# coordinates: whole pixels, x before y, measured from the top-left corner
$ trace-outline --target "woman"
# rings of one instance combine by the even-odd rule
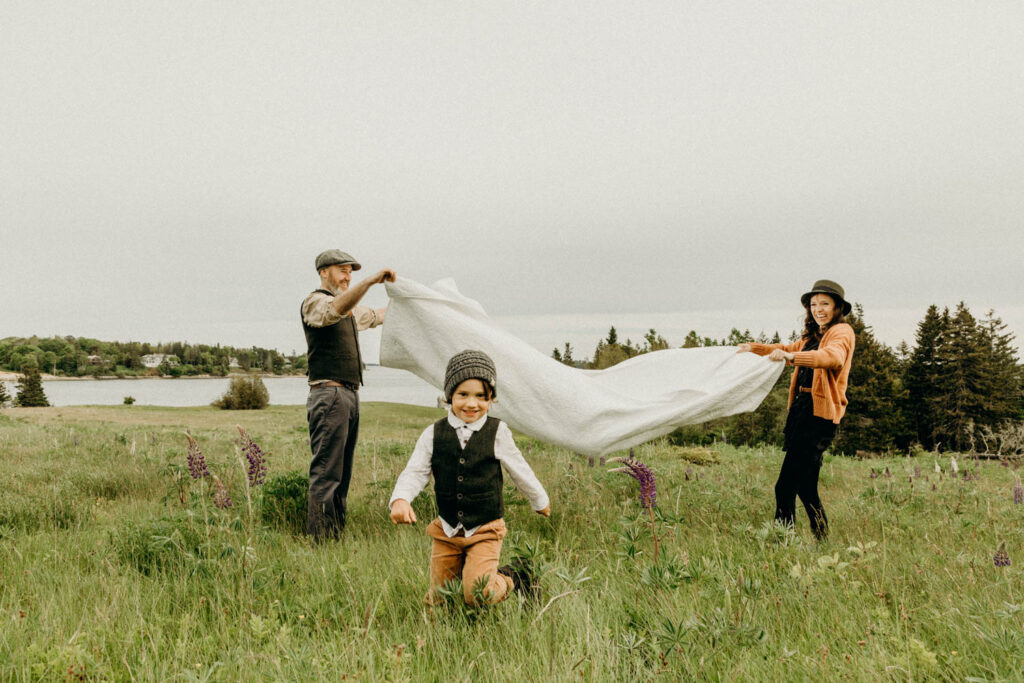
[[[795,499],[798,494],[807,512],[813,532],[818,539],[824,539],[828,532],[828,522],[818,494],[818,480],[823,453],[832,441],[847,404],[846,390],[855,343],[855,332],[844,320],[851,308],[840,285],[828,280],[820,280],[800,299],[806,311],[805,325],[802,336],[798,341],[787,344],[768,344],[746,343],[738,345],[738,352],[752,352],[775,361],[784,361],[797,367],[790,384],[788,413],[784,433],[784,449],[786,453],[775,488],[776,504],[775,519],[791,526],[795,523]]]

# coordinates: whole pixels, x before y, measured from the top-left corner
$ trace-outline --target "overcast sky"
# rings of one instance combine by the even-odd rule
[[[385,266],[425,283],[450,275],[491,313],[543,348],[633,316],[638,325],[720,334],[712,323],[789,331],[800,316],[798,297],[818,277],[839,280],[889,343],[910,335],[929,303],[952,306],[964,299],[979,316],[991,307],[1024,336],[1024,6],[1019,2],[466,2],[112,2],[0,1],[0,336],[69,334],[107,339],[246,344],[303,350],[298,303],[317,283],[313,257],[330,246],[351,251],[370,271]],[[376,288],[368,302],[385,304],[384,288]]]

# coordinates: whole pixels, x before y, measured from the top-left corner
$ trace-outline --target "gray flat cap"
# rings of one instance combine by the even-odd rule
[[[316,269],[318,272],[322,269],[334,265],[351,265],[353,271],[359,270],[361,266],[351,255],[338,249],[330,249],[319,254],[316,259]]]

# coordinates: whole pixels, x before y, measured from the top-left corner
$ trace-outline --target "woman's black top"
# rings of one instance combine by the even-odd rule
[[[796,370],[797,374],[797,391],[789,410],[784,431],[784,449],[788,452],[794,449],[824,451],[834,438],[837,426],[831,421],[813,415],[813,404],[810,390],[812,385],[814,368],[799,365]],[[820,340],[811,338],[800,351],[818,350]]]

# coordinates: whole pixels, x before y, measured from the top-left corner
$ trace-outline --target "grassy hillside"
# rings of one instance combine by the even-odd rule
[[[440,411],[392,404],[365,404],[345,540],[320,546],[262,519],[264,487],[255,488],[250,503],[233,425],[240,423],[268,454],[271,479],[308,466],[306,423],[302,407],[275,407],[257,412],[133,407],[12,409],[0,415],[0,680],[144,680],[645,680],[828,680],[1017,680],[1024,657],[1023,506],[1013,503],[1014,468],[962,459],[954,476],[949,456],[867,461],[825,457],[821,491],[834,531],[827,544],[813,541],[801,510],[796,533],[766,524],[773,509],[772,488],[782,454],[773,449],[683,450],[658,442],[635,450],[657,476],[657,565],[650,519],[639,503],[635,480],[524,436],[517,441],[552,497],[552,519],[536,516],[519,493],[506,488],[508,535],[503,555],[533,558],[543,590],[538,601],[515,597],[492,609],[470,610],[458,599],[432,610],[422,604],[430,544],[422,529],[435,511],[429,489],[414,502],[421,523],[398,529],[388,522],[386,500],[418,434]],[[208,485],[191,480],[186,464],[186,427],[197,438],[213,473],[226,484],[233,502],[225,511],[213,506]],[[993,559],[1001,544],[1013,564],[996,568]]]

